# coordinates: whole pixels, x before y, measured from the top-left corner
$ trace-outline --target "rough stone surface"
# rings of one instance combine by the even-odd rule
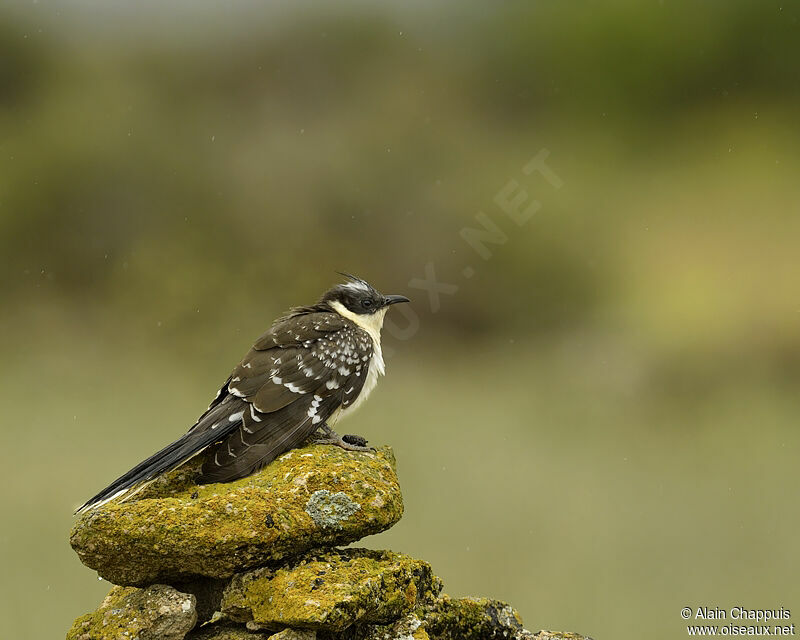
[[[67,640],[90,640],[128,638],[142,640],[182,640],[195,625],[197,619],[194,596],[182,593],[167,585],[154,585],[144,589],[114,587],[96,611],[78,618],[74,623],[67,635]]]
[[[332,446],[309,446],[288,452],[255,475],[232,483],[198,486],[195,482],[202,459],[197,459],[160,478],[123,503],[110,503],[79,518],[70,539],[83,562],[117,585],[95,612],[76,619],[66,640],[588,640],[575,633],[524,630],[519,614],[508,603],[482,598],[452,598],[440,594],[442,584],[426,562],[388,551],[333,548],[386,529],[401,518],[403,506],[390,448],[371,453],[351,453]]]
[[[430,637],[434,640],[499,640],[503,639],[528,640],[533,637],[531,633],[524,629],[521,618],[515,609],[503,602],[484,598],[469,598],[453,599],[444,594],[435,603],[424,612],[425,629]]]
[[[78,618],[67,640],[147,640],[155,638],[198,640],[589,640],[577,634],[551,631],[530,632],[524,629],[518,613],[507,603],[483,598],[452,599],[446,595],[437,597],[441,585],[426,563],[392,552],[348,549],[310,553],[275,568],[262,568],[237,575],[228,581],[197,579],[197,584],[185,583],[205,595],[207,611],[218,610],[211,622],[191,630],[195,618],[191,615],[193,596],[162,585],[145,589],[114,587],[96,613]]]
[[[214,624],[212,625],[206,625],[191,632],[186,636],[186,640],[269,640],[271,637],[269,632],[251,633],[244,627],[228,624]]]
[[[316,640],[316,632],[313,630],[302,630],[286,629],[276,634],[270,636],[269,640]]]
[[[83,563],[111,582],[120,585],[145,585],[157,582],[170,583],[196,576],[226,578],[241,570],[275,562],[315,547],[347,544],[389,528],[401,518],[403,507],[391,449],[383,448],[374,453],[348,452],[334,446],[313,445],[288,452],[254,475],[229,483],[197,486],[194,482],[199,466],[196,461],[164,476],[126,502],[111,502],[81,516],[72,530],[71,543]]]
[[[310,553],[299,560],[275,570],[264,568],[235,576],[223,595],[221,611],[232,620],[250,624],[249,628],[270,628],[323,629],[336,632],[341,631],[356,623],[389,623],[403,616],[424,603],[432,602],[442,586],[427,563],[401,554],[362,549]]]
[[[349,630],[344,634],[323,636],[320,640],[430,640],[430,636],[426,632],[423,619],[424,609],[420,608],[392,623],[385,625],[365,625]]]
[[[185,593],[193,595],[196,599],[197,625],[200,625],[212,619],[219,606],[224,588],[228,585],[228,580],[223,579],[203,578],[195,578],[191,580],[176,582],[171,585],[179,591]]]
[[[549,636],[534,635],[523,628],[519,614],[509,605],[500,601],[481,598],[452,599],[445,594],[435,600],[422,605],[406,616],[386,625],[362,625],[349,629],[343,634],[320,635],[319,640],[497,640],[554,640],[563,636],[553,632],[539,632],[554,634]],[[564,634],[563,638],[573,640],[573,634]],[[578,636],[574,636],[574,640],[583,640]]]

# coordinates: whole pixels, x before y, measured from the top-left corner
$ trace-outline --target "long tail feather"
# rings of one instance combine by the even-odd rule
[[[111,500],[155,478],[161,474],[176,468],[215,442],[224,437],[241,424],[240,413],[237,420],[228,420],[227,417],[234,411],[233,402],[215,406],[205,414],[191,430],[178,439],[146,459],[118,478],[107,487],[91,498],[75,512],[79,514]]]

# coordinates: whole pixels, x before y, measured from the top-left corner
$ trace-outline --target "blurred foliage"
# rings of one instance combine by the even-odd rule
[[[28,539],[27,526],[44,532],[11,560],[21,570],[42,559],[32,578],[62,585],[53,622],[42,619],[38,637],[49,636],[95,602],[65,544],[69,507],[183,429],[256,336],[287,306],[310,302],[344,270],[362,275],[384,290],[412,296],[421,329],[409,342],[388,336],[398,376],[374,407],[355,426],[398,447],[410,512],[391,539],[440,566],[448,584],[511,599],[534,627],[555,621],[599,637],[658,616],[674,638],[678,609],[723,582],[734,599],[760,567],[750,554],[773,540],[765,560],[777,580],[752,596],[789,598],[780,557],[798,559],[787,533],[800,524],[796,508],[778,517],[760,502],[797,481],[786,466],[796,447],[797,385],[800,380],[799,260],[800,6],[775,2],[614,2],[536,2],[403,4],[217,3],[9,3],[0,9],[0,308],[1,385],[16,443],[0,456],[3,478],[27,459],[37,473],[70,478],[55,493],[46,481],[29,494],[0,493],[23,516],[2,541],[8,550]],[[532,220],[519,228],[493,201],[510,179],[543,204]],[[459,236],[483,211],[508,237],[485,262]],[[439,280],[460,286],[433,313],[426,292],[409,285],[431,262]],[[559,190],[521,168],[544,147],[564,186]],[[520,442],[512,465],[485,443],[487,426],[493,443]],[[471,566],[447,536],[475,536]],[[686,554],[724,560],[726,571],[682,561]],[[504,497],[474,484],[484,478],[504,478]],[[597,579],[618,555],[620,577]],[[625,595],[627,619],[604,596]],[[688,595],[665,613],[665,593]],[[30,393],[49,410],[31,417]],[[494,516],[469,529],[481,506]],[[464,480],[464,460],[484,471]],[[443,473],[428,448],[451,462]],[[759,467],[751,451],[775,461]],[[507,536],[503,552],[489,537]]]
[[[260,288],[266,295],[276,286],[313,295],[341,268],[360,272],[386,287],[400,287],[432,259],[444,280],[456,278],[469,251],[456,235],[479,210],[490,210],[495,192],[543,145],[569,185],[562,198],[542,182],[535,193],[546,205],[535,222],[481,270],[493,284],[453,298],[428,327],[445,331],[551,330],[586,323],[600,306],[619,299],[617,289],[635,257],[616,242],[639,226],[652,203],[637,202],[642,181],[687,160],[730,175],[765,171],[747,160],[732,174],[715,147],[730,144],[733,130],[707,131],[708,118],[732,118],[735,131],[758,137],[798,128],[790,112],[798,104],[797,15],[778,3],[612,4],[515,3],[478,12],[443,28],[445,9],[421,11],[421,16],[357,7],[352,12],[308,9],[270,26],[271,13],[250,8],[212,23],[213,13],[183,29],[146,37],[146,27],[121,33],[116,47],[102,24],[76,24],[41,13],[5,21],[0,35],[3,137],[0,248],[8,266],[0,275],[4,297],[23,296],[35,278],[53,298],[96,302],[126,317],[145,300],[166,300],[173,313],[203,305],[205,328],[218,325],[228,308]],[[692,208],[669,212],[669,228],[713,205],[714,192],[690,183]],[[765,131],[750,119],[761,109],[773,112]],[[280,303],[294,303],[297,296],[286,294]],[[634,241],[651,247],[662,240]]]

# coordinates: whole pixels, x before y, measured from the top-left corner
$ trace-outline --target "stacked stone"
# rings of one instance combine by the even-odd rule
[[[572,635],[532,634],[523,629],[519,615],[505,603],[483,599],[452,599],[440,593],[442,585],[427,563],[395,552],[341,547],[391,527],[402,517],[403,505],[391,449],[383,448],[374,453],[347,453],[336,447],[314,445],[288,452],[255,475],[228,484],[196,485],[199,464],[190,463],[158,480],[126,502],[111,502],[81,516],[72,531],[71,543],[83,563],[115,585],[96,611],[77,618],[67,635],[67,640],[263,640],[308,640],[334,638],[362,640],[580,637]]]

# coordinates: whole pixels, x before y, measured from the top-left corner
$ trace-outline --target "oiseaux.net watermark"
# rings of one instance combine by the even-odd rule
[[[750,608],[738,605],[726,608],[703,605],[699,606],[687,606],[680,610],[681,619],[691,622],[685,627],[689,636],[735,636],[772,637],[795,636],[795,625],[791,620],[791,610],[782,606],[775,608]]]

